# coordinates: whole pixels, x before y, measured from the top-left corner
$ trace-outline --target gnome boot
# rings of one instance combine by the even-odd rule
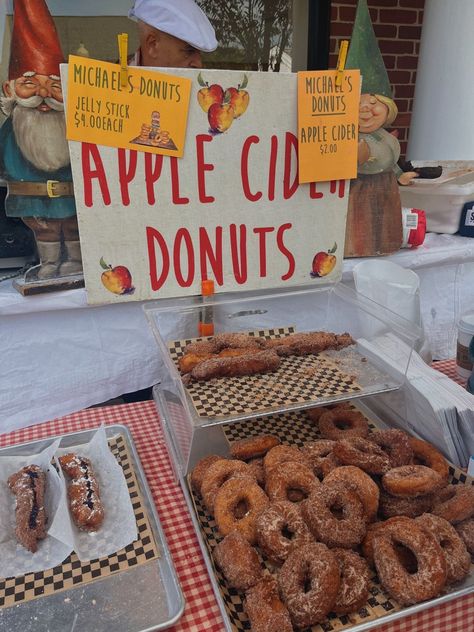
[[[40,265],[30,269],[25,275],[25,281],[52,279],[58,275],[60,260],[60,254],[61,246],[60,242],[53,242],[37,241],[36,243],[40,261]]]
[[[61,276],[66,276],[70,275],[81,274],[83,270],[82,265],[80,242],[78,241],[64,241],[64,248],[66,259],[60,266],[59,271]]]

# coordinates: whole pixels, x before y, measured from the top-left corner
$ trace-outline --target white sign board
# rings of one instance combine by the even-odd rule
[[[172,74],[192,78],[192,88],[184,155],[182,159],[70,141],[70,149],[88,302],[92,304],[200,294],[201,279],[214,279],[216,292],[274,288],[336,281],[341,277],[349,182],[343,180],[298,185],[297,160],[297,76],[289,74],[223,71],[172,70]],[[67,92],[67,65],[62,67],[62,80]]]

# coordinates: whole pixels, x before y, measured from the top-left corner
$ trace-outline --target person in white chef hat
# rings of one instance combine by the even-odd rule
[[[129,65],[159,67],[202,68],[202,52],[212,52],[218,47],[214,29],[204,12],[193,0],[135,0],[134,6],[129,10],[129,17],[137,21],[140,47],[133,57],[129,61]]]

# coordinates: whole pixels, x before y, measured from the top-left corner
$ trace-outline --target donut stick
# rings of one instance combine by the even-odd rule
[[[38,465],[29,465],[8,477],[8,486],[16,498],[16,525],[15,534],[19,543],[33,553],[37,551],[37,541],[46,538],[45,524],[46,520],[44,508],[45,474]]]
[[[70,453],[59,458],[60,464],[63,470],[70,479],[68,490],[68,494],[70,510],[74,521],[78,528],[85,531],[96,531],[102,525],[104,517],[104,511],[99,492],[99,486],[89,459]]]

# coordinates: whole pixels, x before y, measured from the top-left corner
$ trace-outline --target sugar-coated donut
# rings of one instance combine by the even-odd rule
[[[250,621],[252,632],[293,632],[290,616],[288,610],[279,597],[278,585],[276,580],[273,576],[267,575],[247,592],[244,606]]]
[[[406,528],[410,528],[411,520],[403,516],[395,516],[384,521],[375,522],[368,525],[367,532],[362,544],[362,554],[370,566],[374,568],[375,565],[374,561],[373,544],[375,535],[381,530],[387,533],[394,524],[398,524],[400,523],[405,524]]]
[[[309,467],[298,462],[286,462],[282,467],[275,467],[270,470],[266,477],[265,490],[271,501],[282,500],[289,500],[292,502],[298,502],[309,496],[320,484],[320,483]],[[301,493],[296,496],[299,500],[293,500],[295,496],[291,496],[290,491],[298,491]]]
[[[376,444],[366,439],[359,437],[354,437],[338,441],[334,447],[333,452],[334,456],[344,465],[353,465],[361,469],[370,474],[383,474],[390,469],[390,461],[388,455]]]
[[[291,461],[299,462],[310,466],[309,458],[300,450],[295,446],[281,444],[274,447],[264,456],[264,469],[267,476],[271,469],[277,465]]]
[[[249,466],[251,470],[253,475],[257,481],[257,482],[263,489],[265,484],[265,472],[263,466],[263,458],[258,457],[247,461],[247,465]]]
[[[221,569],[229,585],[238,590],[247,590],[261,579],[262,575],[262,568],[256,551],[241,534],[239,531],[232,531],[214,548],[213,553],[214,558],[217,564]]]
[[[405,516],[410,518],[414,518],[427,512],[430,512],[433,506],[435,496],[431,494],[413,497],[395,497],[383,491],[380,495],[379,510],[382,516],[386,518],[390,518],[396,516]]]
[[[474,486],[458,484],[459,485],[449,485],[440,491],[435,501],[432,513],[445,519],[452,524],[456,524],[474,516]]]
[[[442,550],[445,557],[447,570],[447,584],[460,581],[469,573],[471,562],[470,555],[464,543],[452,525],[441,517],[426,513],[416,519],[416,522],[433,535],[438,542]]]
[[[410,444],[408,435],[403,431],[396,429],[373,431],[370,436],[370,440],[374,442],[388,454],[391,466],[395,468],[404,465],[408,465],[412,464],[414,455],[413,450]]]
[[[318,423],[321,416],[325,413],[335,409],[336,407],[341,408],[352,409],[351,404],[344,402],[340,404],[334,404],[307,409],[305,412],[311,421]]]
[[[376,517],[378,511],[380,490],[377,485],[368,474],[359,468],[354,466],[340,466],[329,472],[323,482],[323,486],[333,483],[340,483],[346,488],[356,493],[362,502],[365,511],[367,522],[372,522]]]
[[[301,503],[302,515],[316,539],[330,547],[352,548],[361,543],[366,533],[366,519],[363,505],[358,495],[338,484],[322,485],[313,492],[310,497]],[[335,511],[341,513],[341,517],[336,517]]]
[[[288,501],[282,501],[272,502],[266,506],[257,518],[256,526],[257,530],[257,542],[263,554],[274,563],[280,565],[285,561],[291,551],[314,540],[308,528],[302,517],[299,506]]]
[[[409,442],[414,454],[414,461],[415,463],[424,465],[436,471],[446,483],[449,477],[449,465],[444,457],[432,444],[417,438],[409,436]]]
[[[232,443],[230,449],[230,454],[233,459],[247,460],[250,459],[263,456],[272,448],[280,444],[280,439],[274,435],[267,434],[246,438]]]
[[[333,469],[340,465],[336,458],[334,457],[332,452],[336,442],[331,440],[323,439],[304,443],[306,444],[300,449],[309,459],[311,468],[318,479],[323,480],[326,475]]]
[[[196,465],[193,469],[190,478],[191,486],[193,490],[200,494],[203,480],[204,476],[211,465],[217,461],[223,459],[224,457],[212,454],[200,459]]]
[[[350,550],[337,548],[331,550],[335,554],[340,570],[340,587],[332,611],[339,615],[357,612],[366,603],[369,593],[369,587],[370,571],[366,560],[355,552]]]
[[[381,583],[388,593],[402,605],[414,604],[435,597],[445,585],[447,576],[446,563],[442,550],[436,539],[412,520],[409,528],[402,522],[395,524],[386,532],[382,529],[375,534],[373,544],[375,566]],[[417,572],[409,572],[401,562],[396,549],[397,544],[409,549],[417,559]]]
[[[474,554],[474,518],[470,518],[455,525],[456,530],[465,544],[469,553],[472,555]]]
[[[319,418],[319,430],[324,438],[332,440],[338,440],[350,437],[359,437],[366,438],[369,433],[369,428],[367,420],[363,414],[356,410],[343,407],[338,407],[325,413]]]
[[[211,464],[204,475],[201,487],[201,493],[205,504],[208,510],[213,514],[216,495],[218,490],[223,483],[232,477],[240,477],[244,476],[254,479],[251,468],[245,463],[239,460],[227,460],[221,459]]]
[[[433,493],[445,486],[445,482],[439,474],[434,470],[422,465],[406,465],[391,469],[382,478],[382,484],[385,490],[393,496],[402,497],[415,497]]]
[[[256,519],[258,515],[269,502],[268,497],[255,481],[245,477],[243,478],[232,478],[226,481],[218,490],[215,498],[214,509],[216,524],[221,534],[224,536],[237,529],[250,544],[255,544],[257,539],[256,530]],[[242,503],[243,509],[238,508]]]
[[[334,605],[339,590],[340,582],[339,566],[335,556],[324,544],[318,542],[303,546],[293,551],[285,561],[278,575],[278,583],[281,595],[289,611],[293,625],[297,628],[305,628],[323,621]]]

